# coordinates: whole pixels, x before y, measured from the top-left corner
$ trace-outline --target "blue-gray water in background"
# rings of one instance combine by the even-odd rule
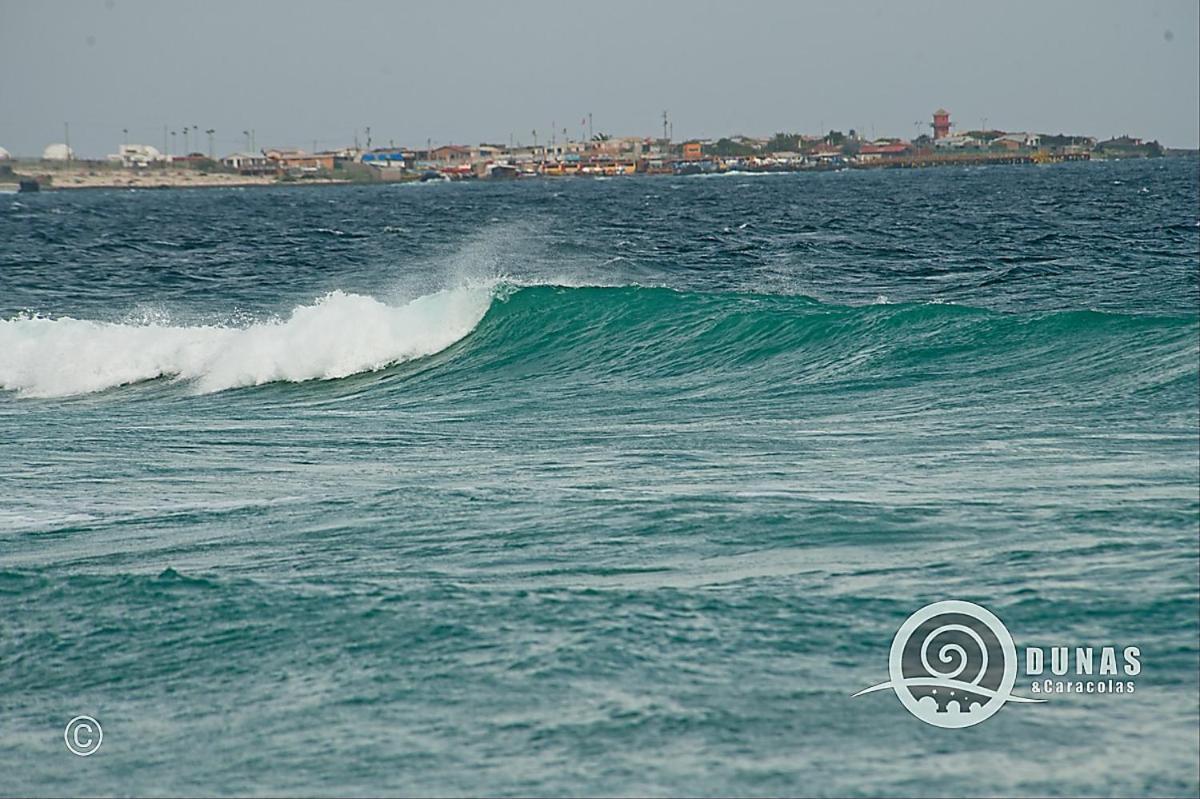
[[[1199,714],[1200,238],[1196,159],[892,172],[223,190],[60,192],[0,197],[0,597],[0,794],[1196,794]],[[1143,666],[1134,695],[1057,695],[1044,705],[1011,704],[970,730],[938,730],[907,714],[890,691],[849,698],[887,677],[890,640],[909,613],[940,599],[975,600],[1002,618],[1019,646],[1140,646]],[[65,750],[62,727],[81,712],[103,723],[104,746],[86,760]]]

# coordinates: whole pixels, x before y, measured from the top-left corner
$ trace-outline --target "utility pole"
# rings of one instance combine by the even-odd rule
[[[185,157],[190,149],[189,142],[189,128],[185,125],[182,129],[184,145],[184,153]]]
[[[251,150],[250,144],[251,144],[250,134],[249,130],[243,130],[242,133],[245,139],[245,143],[246,153],[250,154]]]
[[[177,132],[173,130],[171,132],[171,155],[175,155],[176,147],[176,138]]]
[[[66,157],[69,164],[70,160],[72,155],[70,147],[69,126],[69,122],[64,122],[64,135],[66,150]]]
[[[590,111],[587,116],[588,122],[588,137],[590,142],[594,138],[593,125],[593,116]]]
[[[127,127],[122,129],[123,135],[123,144],[128,146],[128,131]]]
[[[370,151],[372,143],[371,134],[371,130],[370,126],[365,126],[366,145],[366,149]]]
[[[662,113],[663,127],[663,139],[669,142],[668,135],[668,113],[665,109]]]
[[[213,139],[214,129],[207,129],[206,133],[208,137],[209,160],[215,160],[214,152]]]

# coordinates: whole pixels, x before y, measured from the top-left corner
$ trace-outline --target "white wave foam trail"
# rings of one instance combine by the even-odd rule
[[[470,333],[486,313],[493,293],[488,287],[452,289],[423,296],[401,306],[389,306],[370,297],[334,291],[310,305],[295,307],[288,318],[241,327],[207,326],[134,325],[61,318],[21,317],[0,321],[0,388],[33,397],[64,396],[87,393],[160,377],[192,381],[201,393],[272,382],[338,378],[437,353]]]

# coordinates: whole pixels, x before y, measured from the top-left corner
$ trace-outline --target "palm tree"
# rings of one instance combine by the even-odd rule
[[[214,132],[215,134],[215,129],[208,129],[204,132],[208,135],[209,153],[209,159],[214,161],[213,136]]]

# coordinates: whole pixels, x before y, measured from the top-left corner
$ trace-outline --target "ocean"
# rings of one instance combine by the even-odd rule
[[[0,197],[0,779],[4,795],[1196,795],[1200,790],[1200,176],[1195,158],[927,170],[197,190],[48,192]],[[1133,694],[1057,694],[1041,705],[1012,703],[970,729],[941,729],[913,717],[890,692],[851,696],[885,679],[896,628],[923,605],[949,598],[978,603],[1000,617],[1019,647],[1138,647],[1141,665]],[[64,726],[81,713],[103,725],[102,747],[83,758],[64,747]]]

